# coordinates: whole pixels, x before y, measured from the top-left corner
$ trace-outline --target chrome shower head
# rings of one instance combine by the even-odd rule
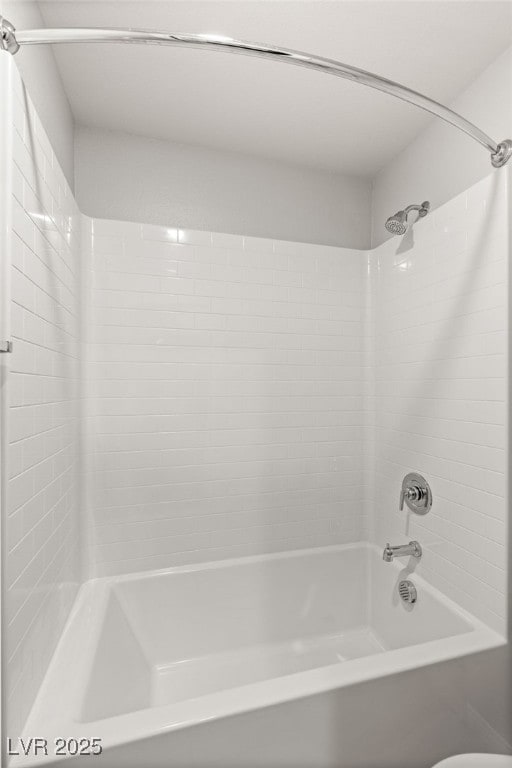
[[[386,229],[393,235],[401,235],[405,234],[409,226],[408,221],[408,214],[412,211],[417,211],[419,219],[425,217],[428,213],[430,209],[430,205],[429,201],[425,201],[420,205],[410,205],[388,218],[385,224]]]
[[[393,235],[404,235],[408,228],[407,219],[407,214],[403,211],[399,211],[394,215],[388,218],[385,224],[386,229]]]

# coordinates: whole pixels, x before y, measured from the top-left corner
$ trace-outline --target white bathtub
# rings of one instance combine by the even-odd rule
[[[99,767],[146,768],[175,766],[251,768],[255,766],[333,766],[347,768],[426,768],[438,759],[472,746],[471,726],[458,710],[466,673],[462,657],[503,645],[504,639],[412,574],[419,596],[415,606],[407,606],[398,598],[397,585],[408,562],[383,563],[380,550],[365,543],[242,559],[92,581],[84,584],[23,735],[48,739],[48,756],[15,757],[12,764],[22,766],[63,762],[53,754],[55,738],[101,739],[103,753],[88,760]],[[83,766],[85,757],[74,758]]]

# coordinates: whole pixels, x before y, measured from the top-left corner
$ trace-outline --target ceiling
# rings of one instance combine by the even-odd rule
[[[333,171],[366,176],[373,175],[414,139],[431,118],[426,113],[375,90],[314,72],[230,54],[149,46],[95,45],[55,46],[55,55],[77,124],[232,151]],[[51,0],[39,3],[46,25],[125,27],[201,33],[218,33],[238,38],[290,47],[337,59],[381,74],[448,104],[512,41],[512,2],[466,2],[462,0],[442,2],[375,0],[344,1],[218,0],[167,0],[113,1]]]

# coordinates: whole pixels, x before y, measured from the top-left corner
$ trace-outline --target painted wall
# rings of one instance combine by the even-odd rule
[[[433,119],[428,129],[424,131],[389,165],[376,176],[372,185],[372,242],[373,248],[391,237],[384,228],[384,223],[389,215],[411,203],[419,203],[428,198],[435,209],[491,173],[490,157],[487,150],[459,131],[437,119]],[[498,141],[512,137],[512,46],[505,51],[450,106]]]
[[[30,709],[73,602],[80,577],[78,473],[78,339],[80,214],[47,136],[24,89],[10,55],[2,52],[0,58],[4,118],[14,117],[9,144],[11,194],[9,204],[12,226],[9,230],[10,254],[4,252],[2,282],[10,286],[9,326],[2,337],[13,339],[13,352],[1,361],[8,369],[3,404],[8,448],[2,464],[2,482],[6,481],[2,527],[5,535],[3,545],[4,667],[8,735],[16,739]]]
[[[326,544],[351,542],[366,537],[363,485],[363,334],[366,262],[359,251],[94,219],[92,223],[91,244],[94,270],[91,301],[89,362],[91,481],[90,493],[94,543],[93,575],[101,575]]]
[[[42,124],[46,130],[56,157],[72,190],[74,186],[74,120],[51,47],[47,46],[33,46],[22,49],[16,55],[16,65],[30,94]],[[0,0],[0,13],[20,29],[42,28],[46,27],[37,4],[31,0]]]
[[[490,165],[488,152],[456,129],[434,118],[429,127],[389,165],[378,173],[372,181],[272,163],[257,158],[146,139],[125,134],[82,128],[77,129],[76,150],[77,197],[81,208],[89,215],[114,219],[139,220],[160,224],[172,220],[185,227],[361,248],[378,245],[390,237],[383,224],[391,213],[409,203],[429,199],[435,209],[489,174]],[[451,106],[498,140],[512,136],[512,48],[507,48]],[[137,178],[137,195],[133,193],[132,178]]]
[[[374,535],[376,542],[404,543],[414,538],[420,541],[424,554],[417,569],[436,587],[490,625],[504,632],[506,625],[507,560],[507,530],[506,473],[507,461],[507,284],[510,253],[507,214],[510,209],[505,174],[493,173],[419,222],[406,238],[394,238],[372,252],[372,292],[374,300],[375,483],[380,495],[375,504]],[[402,479],[410,470],[422,473],[431,483],[434,501],[431,512],[424,517],[399,511],[398,502]]]
[[[164,225],[170,223],[185,228],[361,248],[368,247],[370,238],[370,185],[366,180],[282,164],[240,154],[153,140],[121,133],[79,128],[76,134],[76,196],[82,212],[93,217],[143,222]]]

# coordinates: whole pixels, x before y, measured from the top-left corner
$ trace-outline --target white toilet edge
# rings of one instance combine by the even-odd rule
[[[436,764],[433,768],[512,768],[512,756],[491,754],[475,753],[458,755],[446,759]]]

